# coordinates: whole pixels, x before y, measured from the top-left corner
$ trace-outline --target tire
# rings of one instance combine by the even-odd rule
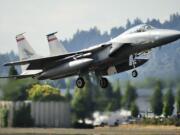
[[[79,77],[76,81],[76,86],[79,88],[83,88],[85,84],[85,82],[83,78],[81,77]]]
[[[138,74],[137,70],[133,70],[132,73],[132,75],[134,78],[138,76]]]
[[[107,79],[108,78],[101,78],[100,80],[100,84],[101,88],[107,88],[108,87],[108,83],[109,83]]]

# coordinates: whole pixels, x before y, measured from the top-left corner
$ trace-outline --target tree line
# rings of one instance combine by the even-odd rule
[[[66,79],[66,93],[62,94],[60,90],[51,86],[47,84],[44,84],[36,80],[31,79],[27,79],[17,80],[8,79],[7,83],[2,87],[3,95],[2,99],[4,100],[21,101],[25,100],[42,101],[68,101],[71,105],[73,117],[73,122],[78,122],[76,121],[80,120],[84,121],[86,117],[87,118],[91,119],[94,111],[98,111],[102,112],[109,111],[116,111],[122,108],[127,110],[131,110],[132,116],[137,117],[139,113],[139,109],[137,105],[136,100],[138,96],[136,88],[128,81],[123,92],[121,87],[119,81],[112,83],[105,89],[103,89],[98,86],[96,76],[92,74],[91,77],[89,75],[85,76],[86,84],[84,88],[80,89],[76,87],[75,88],[73,93],[70,92],[71,81]],[[167,91],[163,94],[163,86],[161,82],[157,81],[156,85],[155,85],[153,94],[150,98],[150,103],[152,112],[156,115],[159,116],[163,114],[166,117],[173,115],[174,106],[176,102],[177,114],[180,114],[180,87],[176,90],[175,97],[173,92],[172,87],[169,87]],[[15,68],[11,67],[9,71],[9,75],[14,75],[18,73]]]

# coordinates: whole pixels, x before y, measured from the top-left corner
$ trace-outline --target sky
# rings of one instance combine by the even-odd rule
[[[169,15],[177,12],[180,13],[180,0],[0,0],[0,53],[4,53],[9,52],[12,50],[17,53],[17,47],[15,39],[16,35],[21,33],[26,32],[25,35],[32,47],[36,50],[38,54],[45,56],[49,56],[48,43],[47,45],[46,35],[53,32],[58,31],[57,37],[62,40],[71,38],[77,30],[87,30],[95,26],[97,26],[102,32],[109,31],[112,27],[119,26],[125,26],[127,19],[132,20],[137,17],[144,21],[148,18],[154,18],[158,19],[162,22],[165,20],[169,19]]]

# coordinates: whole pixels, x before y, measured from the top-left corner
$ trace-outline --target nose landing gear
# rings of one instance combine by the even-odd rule
[[[129,59],[129,65],[133,66],[134,71],[133,69],[132,74],[132,75],[134,78],[138,76],[138,73],[136,69],[135,70],[136,67],[135,66],[136,64],[135,55],[131,55]]]
[[[132,73],[132,75],[134,78],[138,76],[138,74],[137,70],[133,70]]]

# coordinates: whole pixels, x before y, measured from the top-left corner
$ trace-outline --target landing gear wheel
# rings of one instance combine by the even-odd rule
[[[132,76],[135,77],[139,76],[138,75],[138,74],[137,70],[133,70],[132,72]]]
[[[107,79],[108,78],[101,78],[100,80],[100,84],[101,88],[107,88],[108,87],[108,83],[109,83]]]
[[[76,84],[78,88],[83,88],[85,84],[85,82],[83,78],[81,77],[80,77],[76,80]]]

